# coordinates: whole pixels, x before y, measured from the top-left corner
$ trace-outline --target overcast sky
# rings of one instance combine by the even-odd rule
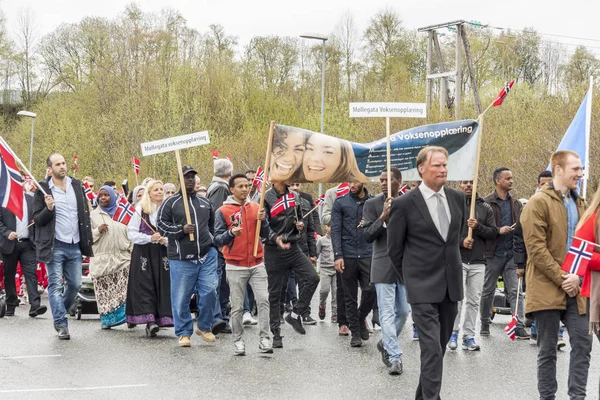
[[[600,13],[600,0],[502,0],[496,1],[452,0],[305,0],[299,1],[268,0],[138,0],[137,4],[146,12],[158,12],[166,7],[180,11],[190,26],[204,33],[210,24],[222,24],[227,33],[238,37],[240,44],[244,45],[255,35],[269,35],[296,36],[304,32],[331,33],[335,25],[346,10],[351,10],[360,32],[368,25],[370,18],[383,8],[389,7],[399,11],[406,27],[415,28],[459,19],[474,20],[494,26],[521,29],[530,26],[543,33],[594,39],[594,41],[587,41],[547,36],[543,38],[567,43],[583,44],[596,54],[600,54],[600,33],[597,27]],[[16,19],[21,9],[29,7],[35,14],[39,37],[53,30],[62,22],[74,23],[86,16],[97,16],[113,18],[119,15],[130,1],[112,0],[0,0],[0,9],[4,12],[9,30],[13,30]],[[571,46],[567,48],[571,51],[575,48]]]

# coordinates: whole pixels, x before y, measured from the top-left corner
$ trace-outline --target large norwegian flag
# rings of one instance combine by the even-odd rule
[[[21,180],[21,176],[13,156],[7,148],[0,142],[0,205],[13,213],[18,218],[22,220],[23,218],[23,188]]]
[[[517,320],[516,316],[513,316],[510,322],[505,326],[504,330],[506,334],[510,339],[514,341],[516,338]]]
[[[275,203],[271,209],[270,214],[272,218],[276,216],[285,210],[296,206],[295,198],[292,192],[288,194],[283,196]]]
[[[132,165],[134,169],[135,174],[138,175],[139,175],[140,167],[140,160],[134,157],[132,159]]]
[[[493,103],[493,106],[498,106],[502,105],[503,101],[510,91],[514,83],[514,80],[510,82],[506,84],[506,85],[499,94]]]
[[[118,205],[114,215],[112,219],[125,225],[129,225],[128,224],[131,218],[135,212],[135,207],[128,202],[125,197],[120,197],[118,201]]]
[[[318,206],[322,204],[323,203],[324,203],[325,198],[325,194],[323,194],[314,202],[315,206]]]
[[[336,198],[341,197],[347,195],[350,191],[350,187],[348,182],[343,182],[345,183],[341,183],[337,188],[336,193]]]
[[[257,171],[254,178],[252,185],[256,185],[258,189],[259,193],[260,192],[262,188],[262,184],[263,180],[265,180],[265,175],[264,170],[260,167],[258,167]],[[265,181],[265,186],[269,184],[268,180]]]
[[[83,186],[85,195],[88,200],[93,202],[96,198],[96,195],[92,190],[87,181],[85,181],[84,183],[83,181]]]
[[[590,261],[593,253],[594,244],[584,241],[578,238],[574,238],[566,257],[562,264],[561,269],[566,272],[571,274],[575,274],[579,276],[585,276]]]

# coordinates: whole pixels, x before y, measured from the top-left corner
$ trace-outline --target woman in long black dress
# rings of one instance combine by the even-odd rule
[[[126,307],[127,322],[131,325],[146,324],[146,335],[154,338],[161,327],[173,326],[170,295],[170,273],[167,252],[167,240],[158,233],[156,227],[156,220],[157,212],[163,200],[162,181],[151,180],[147,185],[143,197],[136,207],[137,213],[132,217],[128,226],[128,237],[134,243],[131,260]]]

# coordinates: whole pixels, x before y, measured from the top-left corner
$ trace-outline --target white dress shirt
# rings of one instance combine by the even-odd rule
[[[428,210],[433,221],[440,234],[442,234],[440,228],[439,217],[437,211],[437,202],[436,193],[439,193],[441,194],[442,198],[442,202],[446,210],[449,219],[448,224],[450,226],[451,219],[451,215],[446,195],[443,186],[439,192],[436,192],[430,188],[422,182],[418,187],[422,194],[426,203]]]
[[[20,239],[24,239],[29,238],[29,231],[27,227],[29,225],[28,216],[28,212],[27,201],[24,193],[23,204],[23,219],[19,219],[19,218],[15,216],[16,220],[16,231]]]

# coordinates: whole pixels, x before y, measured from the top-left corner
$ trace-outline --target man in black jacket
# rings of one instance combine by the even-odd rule
[[[190,299],[196,286],[198,293],[198,313],[196,333],[208,342],[215,342],[216,338],[211,331],[213,316],[217,295],[218,276],[217,271],[217,250],[213,243],[214,231],[214,213],[209,201],[195,193],[195,182],[196,170],[188,165],[182,168],[184,180],[181,184],[185,187],[188,200],[191,222],[188,224],[183,201],[183,195],[181,191],[165,200],[158,212],[157,223],[159,232],[168,239],[168,252],[171,282],[171,299],[175,332],[179,339],[179,347],[191,347],[190,337],[193,331],[193,322],[190,310]],[[190,235],[194,235],[193,241]]]
[[[407,301],[412,305],[412,316],[419,333],[421,356],[421,372],[415,399],[438,400],[442,384],[443,366],[443,358],[457,312],[457,302],[463,299],[462,274],[462,266],[459,247],[462,239],[461,233],[468,217],[463,193],[446,187],[448,151],[441,147],[429,146],[422,149],[417,156],[416,163],[419,175],[424,179],[418,187],[393,201],[388,226],[388,254],[399,275],[403,277],[407,295]]]
[[[490,205],[485,202],[476,194],[475,218],[469,219],[467,224],[463,227],[461,248],[460,248],[463,270],[463,285],[465,293],[465,302],[458,302],[458,313],[454,322],[453,332],[447,347],[454,351],[457,347],[458,335],[460,327],[461,315],[463,303],[465,303],[465,316],[463,328],[462,350],[477,351],[481,348],[475,341],[475,326],[479,308],[485,275],[486,261],[486,244],[495,239],[498,231],[495,224],[493,212]],[[462,181],[459,188],[465,195],[466,207],[470,211],[473,189],[473,181]],[[467,238],[469,228],[473,228],[472,239]]]
[[[365,319],[372,309],[377,299],[375,289],[370,283],[370,276],[372,249],[372,245],[365,240],[363,232],[363,207],[366,201],[372,197],[361,182],[352,182],[350,186],[350,193],[335,200],[331,215],[331,234],[334,253],[336,271],[340,272],[344,289],[346,312],[352,337],[350,344],[353,348],[362,346],[362,340],[369,340],[369,332],[366,325]],[[358,285],[362,288],[361,303],[358,307]]]
[[[78,179],[67,176],[67,163],[62,155],[55,153],[48,157],[47,164],[50,175],[45,181],[39,182],[39,186],[34,195],[33,211],[35,243],[37,261],[45,263],[47,268],[49,284],[48,289],[49,300],[54,322],[54,326],[61,341],[70,339],[66,315],[74,300],[81,285],[82,267],[82,256],[93,256],[92,247],[92,235],[88,202],[85,197],[82,184]],[[65,285],[63,292],[63,276]]]
[[[391,201],[399,196],[399,189],[402,184],[402,174],[397,168],[391,168],[391,179],[388,183],[387,169],[381,172],[380,181],[382,193],[369,200],[365,203],[363,211],[364,219],[364,236],[366,241],[373,244],[373,251],[371,271],[371,282],[375,285],[379,310],[379,316],[382,332],[382,338],[377,345],[378,349],[381,353],[384,364],[389,367],[389,375],[399,375],[403,372],[402,355],[401,347],[399,343],[399,336],[405,324],[409,312],[409,308],[406,298],[405,288],[400,276],[394,268],[388,255],[387,244],[387,224],[389,220]],[[388,199],[388,185],[391,187],[391,197]]]
[[[29,317],[35,317],[43,314],[47,311],[47,307],[41,304],[38,291],[36,270],[37,266],[34,242],[34,226],[28,226],[33,218],[33,196],[23,194],[23,219],[18,218],[6,208],[2,208],[0,212],[0,252],[4,261],[4,278],[6,293],[6,316],[13,316],[19,303],[15,281],[17,265],[20,261],[26,283],[28,298],[30,304]]]
[[[272,187],[265,192],[264,204],[266,217],[269,222],[269,237],[265,244],[265,263],[268,275],[271,330],[274,336],[273,341],[273,348],[282,348],[283,344],[280,332],[280,299],[282,288],[286,283],[290,271],[294,272],[300,289],[298,303],[293,307],[293,311],[285,316],[285,321],[290,324],[297,333],[306,334],[302,321],[309,317],[309,306],[313,295],[319,283],[319,278],[313,266],[300,249],[297,242],[301,239],[301,230],[305,228],[302,219],[302,210],[299,200],[299,196],[289,190],[288,186],[280,182],[274,182]],[[272,214],[273,206],[285,196],[290,194],[295,198],[295,206],[283,209],[280,208]]]

